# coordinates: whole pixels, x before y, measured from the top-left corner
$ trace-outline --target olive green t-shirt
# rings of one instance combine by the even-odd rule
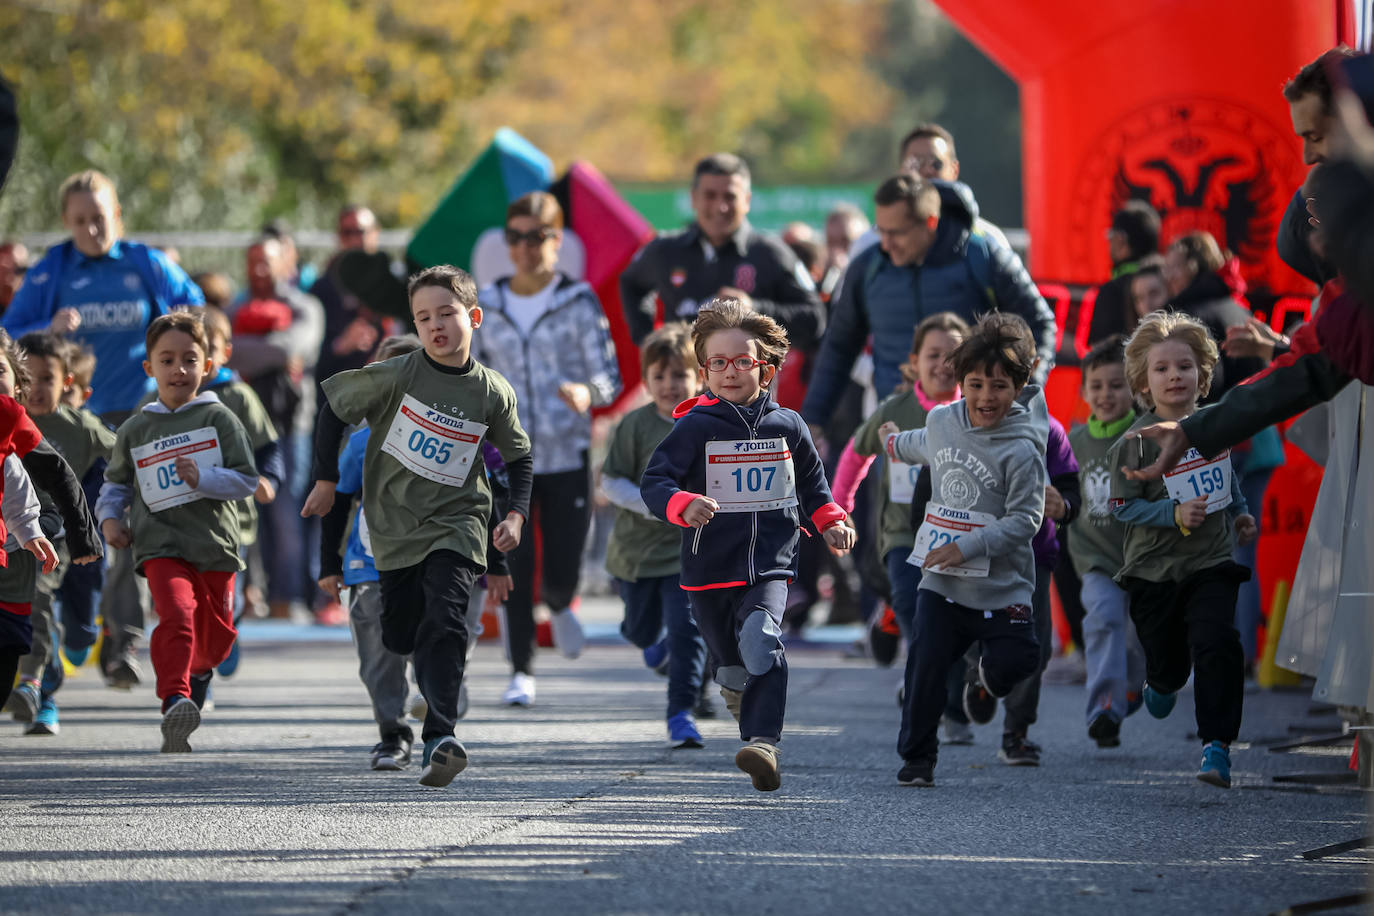
[[[1114,469],[1110,460],[1110,454],[1119,437],[1095,438],[1086,423],[1073,427],[1067,436],[1079,468],[1082,508],[1070,527],[1069,550],[1075,571],[1081,577],[1091,571],[1114,578],[1124,565],[1123,550],[1126,525],[1114,517],[1111,510],[1111,486]]]
[[[670,576],[681,573],[681,527],[619,507],[607,548],[606,569],[614,577],[627,581]],[[626,479],[637,485],[641,480],[650,458],[658,445],[673,427],[673,421],[662,417],[651,402],[626,414],[611,435],[602,471],[603,476]]]
[[[472,359],[462,370],[439,365],[421,350],[355,370],[338,373],[322,384],[334,413],[347,424],[367,423],[372,429],[364,456],[363,501],[377,570],[388,571],[416,565],[434,550],[453,550],[485,569],[491,496],[481,450],[482,439],[492,442],[507,463],[529,455],[531,444],[517,417],[515,392],[503,377]]]
[[[920,428],[925,425],[928,412],[922,405],[913,388],[908,387],[881,402],[870,417],[858,428],[853,437],[854,449],[859,455],[881,455],[885,444],[880,441],[878,429],[884,423],[890,420],[903,430]],[[911,522],[911,501],[899,502],[893,500],[893,462],[884,455],[882,465],[880,506],[881,510],[880,556],[885,557],[893,549],[901,548],[909,551],[915,543],[915,534]],[[899,495],[912,492],[922,466],[899,464],[896,469],[905,477],[904,486],[899,489]]]
[[[276,430],[259,398],[250,386],[240,380],[209,388],[239,419],[244,428],[255,457],[259,449],[277,440]],[[246,546],[256,542],[258,534],[258,512],[254,498],[250,497],[236,502],[240,517],[241,531],[241,543]]]
[[[1152,582],[1181,582],[1197,572],[1231,561],[1234,541],[1232,515],[1236,508],[1234,502],[1231,508],[1211,513],[1202,525],[1185,536],[1178,526],[1126,525],[1123,548],[1123,564],[1116,577],[1119,583],[1129,576]],[[1130,432],[1164,421],[1152,412],[1140,417],[1110,449],[1108,460],[1112,469],[1111,496],[1113,505],[1134,499],[1171,501],[1164,480],[1135,481],[1127,479],[1120,471],[1122,467],[1136,469],[1150,465],[1158,458],[1160,448],[1150,439],[1128,438]]]
[[[140,409],[120,426],[105,481],[130,488],[129,525],[132,531],[134,560],[141,572],[143,562],[157,558],[180,558],[201,571],[240,571],[240,525],[236,503],[207,497],[155,511],[150,509],[137,473],[142,469],[145,484],[153,492],[173,494],[184,485],[169,473],[167,465],[138,464],[133,452],[155,444],[158,453],[189,447],[213,443],[221,452],[220,466],[252,476],[257,474],[246,432],[234,414],[220,402],[206,400],[169,413]]]
[[[109,460],[116,440],[116,434],[102,423],[95,415],[84,409],[77,410],[61,404],[54,412],[44,415],[30,415],[44,437],[66,460],[79,482],[99,459]],[[45,511],[54,509],[56,503],[44,489],[36,488],[40,503]]]

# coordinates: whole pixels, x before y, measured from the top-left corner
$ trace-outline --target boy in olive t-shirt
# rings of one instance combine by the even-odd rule
[[[364,458],[363,499],[381,591],[383,644],[393,652],[412,655],[419,686],[428,706],[422,734],[425,744],[421,785],[445,786],[467,766],[467,752],[453,736],[468,640],[466,611],[475,582],[485,569],[491,495],[484,471],[481,442],[488,438],[507,463],[512,490],[508,515],[491,534],[493,545],[504,553],[518,545],[528,508],[533,472],[529,438],[519,424],[514,391],[504,378],[470,358],[471,335],[483,319],[472,278],[464,271],[446,265],[427,269],[411,278],[408,289],[412,318],[425,349],[333,376],[321,385],[328,401],[321,408],[316,437],[315,484],[301,512],[305,516],[326,514],[332,506],[338,477],[338,454],[346,424],[367,422],[372,431]]]
[[[234,577],[240,569],[240,522],[235,502],[253,494],[259,479],[246,433],[236,416],[212,394],[197,391],[214,370],[201,320],[188,312],[176,312],[156,318],[147,331],[145,371],[157,381],[158,397],[121,424],[96,511],[107,543],[115,549],[132,546],[135,570],[146,577],[159,621],[149,642],[162,710],[163,753],[191,752],[187,738],[198,726],[213,669],[227,657],[236,636],[233,620]]]

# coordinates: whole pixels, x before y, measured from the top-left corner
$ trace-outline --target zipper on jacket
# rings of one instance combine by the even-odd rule
[[[697,528],[693,539],[692,552],[693,556],[697,555],[702,532],[704,530],[704,526]]]
[[[754,510],[751,514],[751,537],[748,554],[747,567],[747,581],[752,585],[755,580],[755,554],[758,530],[758,512]],[[765,407],[761,406],[758,419],[752,428],[738,407],[732,402],[728,401],[746,427],[750,434],[751,441],[757,439],[757,425],[761,422]]]

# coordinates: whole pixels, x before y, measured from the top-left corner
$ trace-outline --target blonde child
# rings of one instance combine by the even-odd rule
[[[1235,542],[1249,543],[1257,533],[1226,451],[1208,461],[1193,450],[1160,481],[1135,481],[1120,472],[1150,466],[1159,454],[1154,442],[1131,434],[1145,426],[1184,419],[1197,411],[1197,401],[1208,393],[1219,353],[1205,325],[1183,314],[1159,311],[1146,315],[1125,346],[1126,381],[1146,411],[1110,452],[1112,511],[1126,526],[1123,564],[1115,579],[1130,596],[1130,611],[1146,657],[1145,705],[1153,717],[1164,718],[1171,712],[1191,670],[1194,676],[1197,733],[1204,746],[1198,780],[1227,789],[1231,785],[1229,745],[1236,739],[1242,717],[1244,657],[1234,617],[1238,587],[1251,573],[1231,560]]]

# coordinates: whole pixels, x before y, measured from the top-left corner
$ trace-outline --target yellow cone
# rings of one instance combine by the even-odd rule
[[[1282,631],[1290,590],[1290,584],[1280,579],[1275,588],[1266,631],[1266,640],[1256,675],[1256,680],[1259,686],[1266,689],[1296,686],[1300,684],[1300,676],[1276,665],[1275,661],[1278,645]]]

